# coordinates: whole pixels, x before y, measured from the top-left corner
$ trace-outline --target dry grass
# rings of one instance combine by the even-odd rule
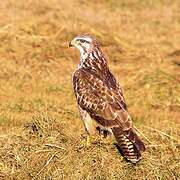
[[[81,0],[76,1],[40,0],[36,1],[30,0],[8,0],[0,2],[0,102],[0,179],[158,179],[180,179],[180,144],[179,140],[180,116],[180,68],[180,5],[178,0],[166,0],[152,1],[144,0],[128,1],[103,0],[90,2]],[[84,130],[78,114],[75,99],[72,91],[71,76],[77,65],[79,55],[76,50],[68,49],[68,43],[76,34],[89,33],[94,35],[102,41],[102,47],[109,59],[109,64],[113,72],[122,84],[129,109],[137,128],[148,138],[150,143],[144,138],[147,148],[142,160],[138,165],[134,166],[128,163],[118,154],[113,143],[113,139],[98,139],[88,148],[83,146],[84,136]]]

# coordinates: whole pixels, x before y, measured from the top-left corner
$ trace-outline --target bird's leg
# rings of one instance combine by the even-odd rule
[[[90,147],[91,146],[91,142],[92,138],[90,133],[86,130],[86,132],[83,136],[83,140],[81,141],[81,145],[84,147]]]
[[[92,132],[93,128],[93,121],[90,116],[86,111],[83,111],[80,107],[80,110],[81,114],[85,129],[87,135],[86,140],[86,145],[87,147],[91,145],[91,134],[93,134],[93,130]]]
[[[110,130],[103,128],[99,126],[97,126],[96,129],[97,133],[98,131],[99,136],[103,136],[103,138],[107,138],[108,136],[112,136],[110,135],[112,134]]]

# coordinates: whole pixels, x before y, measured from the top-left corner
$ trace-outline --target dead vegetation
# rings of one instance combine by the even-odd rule
[[[178,0],[150,1],[146,0],[126,1],[103,0],[90,2],[81,0],[74,1],[42,0],[34,1],[16,0],[7,0],[0,3],[0,65],[1,69],[0,78],[0,179],[154,179],[180,179],[180,152],[179,132],[180,124],[180,97],[179,93],[180,87],[179,61],[180,41],[180,8]],[[68,48],[69,42],[76,34],[89,33],[95,35],[102,43],[102,47],[109,59],[110,68],[119,80],[123,87],[127,103],[135,124],[146,144],[147,149],[141,162],[135,166],[128,163],[117,152],[112,138],[104,139],[98,137],[90,147],[84,147],[83,143],[85,138],[83,126],[79,117],[74,96],[72,91],[71,76],[77,65],[79,56],[77,51]]]

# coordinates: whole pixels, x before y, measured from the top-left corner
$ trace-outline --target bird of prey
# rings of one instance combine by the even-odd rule
[[[73,75],[73,80],[74,92],[77,100],[78,106],[87,134],[91,134],[93,128],[94,122],[98,126],[112,133],[117,141],[117,146],[123,156],[129,161],[133,163],[137,163],[141,158],[141,154],[145,149],[144,143],[142,141],[138,136],[135,131],[133,127],[131,118],[128,112],[124,97],[123,96],[122,89],[109,69],[106,58],[105,57],[96,38],[90,35],[81,35],[75,37],[69,44],[69,46],[73,46],[80,50],[80,62],[76,70]]]

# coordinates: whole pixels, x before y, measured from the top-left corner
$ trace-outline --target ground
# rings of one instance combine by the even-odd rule
[[[0,118],[0,179],[135,179],[155,179],[159,180],[180,179],[180,163],[180,134],[179,130],[180,126],[180,14],[180,0],[133,0],[120,1],[110,0],[89,1],[81,0],[69,0],[65,1],[55,0],[18,0],[7,0],[0,3]],[[76,68],[79,61],[79,54],[77,50],[68,48],[69,41],[76,35],[85,33],[92,34],[98,38],[109,62],[109,66],[123,88],[129,112],[133,118],[134,124],[138,129],[141,137],[146,145],[146,150],[143,154],[143,158],[136,166],[125,161],[115,148],[113,137],[106,139],[97,137],[89,147],[84,146],[85,137],[83,125],[80,119],[72,87],[72,73]]]

